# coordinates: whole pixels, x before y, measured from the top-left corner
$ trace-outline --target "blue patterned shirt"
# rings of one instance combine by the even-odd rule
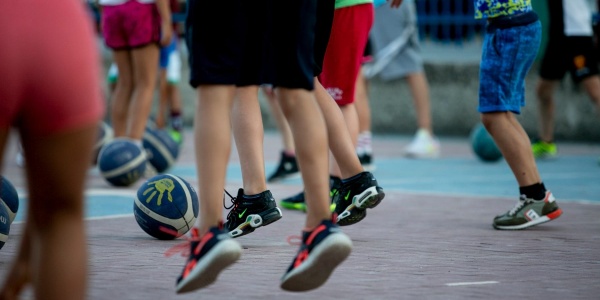
[[[528,12],[533,10],[531,4],[531,0],[474,0],[475,6],[475,19],[492,18],[502,16],[508,16]]]

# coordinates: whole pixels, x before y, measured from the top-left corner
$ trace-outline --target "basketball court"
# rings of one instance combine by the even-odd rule
[[[387,195],[380,206],[368,212],[367,219],[342,229],[353,239],[354,247],[350,256],[320,289],[303,293],[290,293],[279,289],[279,281],[297,251],[297,246],[288,244],[287,237],[299,235],[304,219],[303,212],[284,210],[281,220],[238,239],[244,249],[240,261],[222,273],[216,283],[205,289],[182,295],[175,295],[174,285],[186,259],[180,256],[165,257],[164,252],[185,240],[159,241],[142,231],[133,217],[133,198],[143,179],[130,188],[115,188],[106,183],[95,168],[90,168],[86,204],[90,256],[89,299],[325,299],[463,299],[467,298],[578,299],[598,299],[600,289],[600,145],[559,143],[560,158],[537,163],[545,183],[553,191],[564,214],[555,221],[522,231],[497,231],[490,226],[493,217],[512,208],[518,196],[515,180],[505,162],[484,163],[472,155],[468,138],[442,138],[442,158],[434,160],[412,160],[401,157],[401,149],[411,141],[408,136],[374,135],[375,169],[374,173]],[[22,234],[24,214],[27,205],[22,170],[14,161],[16,147],[14,135],[6,152],[3,173],[15,186],[23,199],[6,245],[0,250],[0,278],[4,278]],[[191,132],[187,131],[178,164],[167,172],[183,177],[197,187]],[[267,132],[265,136],[266,172],[271,172],[276,167],[281,142],[276,132]],[[296,179],[268,185],[278,201],[302,190],[301,180]],[[238,158],[233,147],[226,187],[230,194],[235,194],[242,184]],[[24,299],[32,298],[29,290]]]

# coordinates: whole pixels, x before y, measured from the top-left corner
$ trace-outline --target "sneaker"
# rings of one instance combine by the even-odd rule
[[[335,212],[338,215],[337,222],[340,226],[352,225],[360,221],[366,217],[366,209],[375,207],[382,201],[385,196],[382,188],[378,185],[377,181],[370,172],[362,172],[359,177],[349,182],[343,184],[334,198],[334,201],[336,205]]]
[[[300,173],[298,165],[295,156],[289,156],[282,152],[280,160],[279,165],[273,174],[268,177],[267,182],[271,182],[269,183],[280,181],[285,179],[289,179],[296,178],[300,177]]]
[[[544,159],[549,159],[556,158],[558,153],[557,152],[557,147],[555,143],[551,142],[537,141],[532,144],[532,151],[535,158]]]
[[[438,140],[430,134],[427,130],[423,129],[419,129],[411,143],[404,149],[405,156],[412,158],[436,158],[440,156],[440,145]]]
[[[340,229],[332,220],[325,220],[311,232],[302,232],[302,241],[299,250],[292,263],[284,275],[281,280],[281,288],[288,291],[305,291],[315,289],[324,284],[337,266],[345,260],[349,255],[351,251],[352,245],[351,239],[345,234]]]
[[[231,239],[222,226],[210,228],[208,232],[200,238],[197,228],[192,228],[191,233],[190,254],[182,272],[176,283],[176,293],[182,293],[188,292],[205,287],[213,283],[217,278],[220,272],[239,259],[241,255],[242,249],[239,243]]]
[[[259,227],[268,225],[282,218],[281,210],[277,206],[274,198],[269,190],[262,192],[255,198],[248,198],[244,195],[244,191],[240,188],[238,191],[237,197],[233,198],[228,194],[231,198],[232,206],[228,207],[224,205],[226,209],[231,209],[227,216],[227,221],[224,226],[229,232],[230,236],[234,238],[242,236],[252,232]]]
[[[183,137],[182,132],[174,129],[170,129],[169,132],[169,134],[174,141],[179,145],[181,146],[183,142]]]
[[[528,199],[523,196],[521,196],[518,203],[511,210],[504,214],[494,217],[493,226],[495,229],[506,230],[514,230],[523,229],[550,221],[557,218],[562,214],[562,210],[558,206],[553,195],[550,191],[547,191],[544,199],[540,200]]]
[[[360,154],[357,155],[362,166],[365,171],[373,171],[375,170],[375,166],[373,162],[373,160],[372,153],[368,153],[364,152]]]
[[[306,212],[306,208],[305,195],[303,190],[302,192],[284,199],[280,201],[281,207],[292,210],[298,210]],[[338,191],[341,186],[341,179],[334,176],[330,176],[330,196],[331,200]],[[330,208],[333,212],[335,209],[335,203],[332,201]]]

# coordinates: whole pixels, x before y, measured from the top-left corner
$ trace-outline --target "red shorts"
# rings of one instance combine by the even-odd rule
[[[0,67],[0,131],[16,126],[24,133],[40,136],[72,130],[96,123],[103,116],[105,107],[101,86],[99,56],[91,19],[81,2],[70,0],[31,0],[27,1],[0,1]]]
[[[322,73],[318,77],[320,82],[337,103],[340,107],[354,102],[355,87],[356,81],[361,64],[368,37],[374,18],[373,4],[369,3],[335,9],[334,18],[331,33],[324,60]]]
[[[102,31],[105,42],[108,47],[114,50],[134,48],[160,42],[160,28],[161,20],[155,3],[141,3],[137,1],[128,1],[122,4],[112,6],[108,5],[102,7]]]

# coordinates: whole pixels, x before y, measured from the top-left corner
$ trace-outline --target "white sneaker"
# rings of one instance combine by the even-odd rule
[[[404,155],[411,158],[438,158],[440,155],[440,146],[439,141],[426,130],[424,129],[419,129],[416,134],[413,140],[404,150]]]

